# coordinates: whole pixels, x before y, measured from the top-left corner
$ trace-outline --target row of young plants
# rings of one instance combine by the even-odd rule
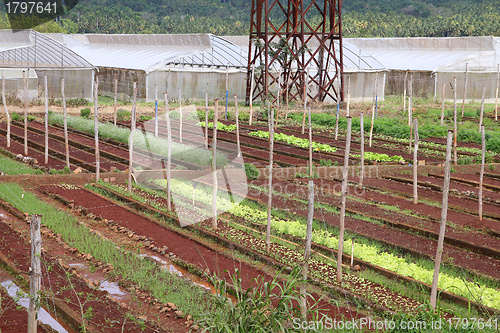
[[[274,140],[278,141],[282,141],[287,143],[293,145],[303,148],[309,148],[310,143],[308,139],[298,138],[292,135],[288,135],[283,133],[274,133]],[[314,151],[334,152],[338,149],[329,145],[316,142],[313,141],[311,145]],[[269,138],[270,135],[269,132],[263,131],[255,131],[248,134],[254,136],[261,138]]]
[[[218,130],[231,131],[235,131],[236,129],[236,124],[228,125],[226,125],[218,121],[217,124],[217,128]],[[208,128],[214,129],[213,128],[214,126],[213,122],[208,122]],[[198,122],[198,125],[202,127],[205,127],[205,123],[203,120],[202,122]]]
[[[428,284],[432,284],[433,270],[407,260],[391,253],[380,251],[380,247],[369,244],[354,242],[354,252],[356,257],[375,265]],[[480,300],[485,305],[493,308],[500,309],[500,289],[488,286],[473,285],[456,276],[452,276],[446,273],[440,273],[439,288],[470,299]],[[267,211],[261,207],[259,208],[251,207],[247,204],[234,204],[227,194],[218,196],[217,201],[218,208],[253,223],[267,224]],[[299,219],[272,218],[273,229],[278,233],[303,238],[306,234],[306,225]],[[203,189],[198,186],[194,189],[192,185],[180,181],[172,182],[172,189],[177,194],[187,198],[195,196],[196,200],[210,206],[212,198],[211,190]],[[312,236],[313,242],[335,250],[338,246],[338,237],[329,230],[314,228]],[[350,255],[351,251],[352,240],[347,238],[344,245],[344,252]],[[159,180],[158,184],[165,186],[165,180]]]
[[[207,166],[211,164],[211,152],[207,150],[184,144],[172,142],[172,159],[175,159],[195,164],[201,166]],[[155,136],[151,133],[138,130],[134,131],[134,146],[166,157],[168,149],[168,144],[167,140]],[[105,139],[112,139],[124,143],[129,143],[130,133],[130,129],[115,126],[110,123],[99,123],[99,137]],[[67,124],[74,129],[92,134],[94,134],[94,121],[89,119],[67,115]],[[56,123],[62,125],[64,122],[63,115],[55,113],[50,113],[49,118],[49,123]],[[224,153],[217,152],[217,165],[222,166],[228,163],[227,157]]]
[[[156,264],[118,246],[111,241],[90,232],[85,225],[78,223],[77,219],[71,215],[42,201],[29,192],[25,192],[19,185],[2,183],[0,190],[0,197],[22,212],[34,213],[43,215],[42,223],[57,234],[61,234],[63,240],[72,247],[76,247],[81,252],[90,254],[101,262],[109,263],[114,267],[117,274],[127,279],[142,289],[150,291],[153,296],[162,302],[172,302],[185,312],[194,315],[199,315],[208,312],[214,301],[210,294],[201,292],[198,287],[176,275],[160,269]]]

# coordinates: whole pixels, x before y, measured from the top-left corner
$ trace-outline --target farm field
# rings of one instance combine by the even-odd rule
[[[206,112],[203,104],[186,107],[180,116],[177,104],[170,104],[168,120],[162,111],[156,124],[153,105],[142,105],[134,124],[129,111],[133,105],[123,105],[116,126],[106,104],[99,120],[99,178],[97,182],[95,127],[93,116],[79,116],[78,107],[67,117],[67,141],[61,112],[50,112],[46,128],[43,113],[34,113],[27,123],[26,148],[24,122],[20,117],[0,124],[0,225],[1,331],[26,331],[25,310],[15,307],[21,296],[8,297],[7,282],[29,292],[30,249],[30,215],[42,214],[42,269],[41,308],[63,328],[39,322],[40,331],[95,332],[221,332],[223,326],[264,327],[270,332],[301,331],[297,323],[315,324],[328,318],[341,322],[389,321],[395,325],[419,320],[429,325],[441,320],[444,332],[498,332],[500,307],[500,125],[486,114],[485,167],[479,195],[482,148],[475,103],[467,105],[467,117],[459,117],[456,164],[452,161],[445,232],[439,273],[437,310],[433,310],[430,301],[436,255],[440,240],[445,171],[446,134],[454,125],[447,112],[443,126],[439,125],[439,110],[431,103],[417,107],[414,115],[418,120],[418,203],[414,203],[413,171],[414,145],[407,115],[396,112],[395,101],[389,100],[381,106],[373,125],[365,104],[352,106],[352,134],[349,130],[343,109],[336,128],[335,110],[319,107],[311,113],[311,135],[307,115],[298,110],[278,114],[276,129],[269,126],[266,110],[255,106],[253,124],[248,124],[248,107],[239,104],[239,119],[237,127],[233,102],[225,120],[223,107],[219,108],[216,130],[213,104]],[[338,328],[332,331],[362,331],[413,332],[375,324],[358,329]],[[269,179],[270,135],[274,130],[272,184]],[[310,253],[305,257],[308,220],[311,224]],[[339,239],[343,239],[340,281],[338,275]],[[349,152],[346,180],[343,171],[347,148]],[[359,114],[365,112],[362,139]],[[302,306],[302,292],[307,290],[306,304]],[[364,173],[361,181],[361,159],[364,157]],[[312,186],[314,202],[307,201]],[[45,162],[45,139],[49,148]],[[217,167],[214,186],[213,162]],[[304,267],[308,277],[303,286]],[[345,146],[351,133],[350,147]]]

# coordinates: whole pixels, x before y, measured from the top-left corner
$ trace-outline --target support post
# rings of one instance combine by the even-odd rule
[[[136,125],[136,112],[137,90],[137,82],[133,82],[133,105],[131,115],[131,128],[129,140],[129,157],[128,188],[128,192],[131,193],[132,191],[132,183],[133,161],[134,138],[134,137]]]
[[[346,113],[346,117],[349,117],[350,115],[350,76],[348,76],[347,93]]]
[[[461,116],[463,117],[464,116],[465,104],[467,90],[467,86],[468,70],[468,63],[466,63],[465,72],[464,84],[463,101]]]
[[[409,91],[409,95],[408,114],[408,126],[411,127],[412,125],[412,98],[413,90],[412,92],[413,86],[413,74],[410,75]]]
[[[439,272],[442,256],[446,225],[447,217],[450,177],[451,161],[452,133],[450,130],[447,137],[447,144],[445,166],[445,173],[444,178],[443,193],[442,206],[440,228],[438,240],[438,245],[435,260],[434,272],[433,277],[433,281],[431,290],[430,305],[434,311],[436,307],[437,291]]]
[[[336,117],[335,134],[335,140],[338,140],[339,121],[340,109],[340,103],[337,103],[336,110]]]
[[[253,111],[253,94],[254,86],[255,68],[255,64],[252,65],[251,78],[251,82],[250,95],[249,102],[250,110],[249,123],[250,127],[252,125]]]
[[[301,133],[304,134],[305,132],[305,122],[307,110],[308,89],[308,80],[309,76],[308,73],[303,73],[307,75],[305,75],[304,93],[304,98],[303,96],[304,101],[303,110],[303,120],[302,124]]]
[[[63,77],[61,80],[61,90],[62,98],[63,112],[64,132],[65,146],[66,164],[66,168],[70,168],[69,147],[68,129],[67,126],[67,111],[66,107],[65,88],[65,82]]]
[[[167,131],[167,204],[169,212],[172,209],[171,204],[171,160],[172,140],[172,135],[170,117],[169,112],[170,114],[169,108],[168,97],[167,92],[164,92],[165,107],[165,111]]]
[[[479,132],[481,132],[481,126],[483,125],[484,109],[485,97],[486,87],[485,85],[483,86],[482,97],[480,112],[479,127]]]
[[[374,111],[372,107],[371,123],[369,139],[369,147],[372,147],[373,129],[374,127]]]
[[[497,64],[497,76],[495,94],[495,121],[498,121],[498,100],[500,81],[500,64]]]
[[[30,294],[28,312],[28,333],[37,333],[37,314],[40,307],[40,299],[39,295],[41,284],[41,241],[40,227],[41,221],[41,215],[32,215],[30,228],[31,240],[31,260],[30,283]]]
[[[179,142],[182,143],[182,137],[183,121],[182,102],[181,88],[178,88],[179,96]]]
[[[228,77],[229,73],[229,63],[227,64],[226,77],[226,93],[225,117],[226,122],[227,120],[228,105],[229,91],[229,81]]]
[[[235,106],[236,127],[237,145],[237,157],[241,157],[240,139],[239,124],[239,112],[238,107],[237,94],[234,94]]]
[[[408,69],[405,74],[404,80],[403,95],[403,116],[406,111],[406,101],[407,83],[408,70],[409,71]]]
[[[417,177],[418,165],[418,147],[419,143],[418,124],[418,120],[416,116],[413,120],[414,124],[414,140],[413,161],[413,202],[414,204],[418,204],[418,181]]]
[[[309,132],[309,177],[313,178],[314,174],[313,167],[314,169],[313,162],[313,158],[312,139],[312,126],[311,113],[311,109],[309,106],[308,110],[308,114]]]
[[[457,91],[456,81],[457,81],[455,76],[454,79],[454,125],[453,134],[454,132],[453,149],[453,162],[456,166],[458,158],[457,147],[457,130],[458,132],[457,123],[457,96],[456,89]]]
[[[305,243],[304,262],[302,270],[302,281],[300,285],[300,304],[301,314],[304,319],[307,313],[306,285],[305,284],[308,277],[308,264],[311,252],[312,236],[312,227],[314,212],[314,182],[311,180],[309,180],[308,185],[308,212]]]
[[[268,189],[268,199],[267,216],[266,239],[266,252],[270,253],[270,237],[271,223],[272,215],[271,217],[272,199],[272,193],[273,167],[274,133],[274,112],[273,108],[268,107],[269,117],[269,143],[270,147],[269,164]]]
[[[28,87],[29,69],[27,72],[23,70],[23,74],[24,94],[24,155],[27,156],[28,154],[28,146],[27,131],[27,127],[28,99]]]
[[[207,150],[209,149],[208,144],[208,91],[205,91],[205,130],[205,147]]]
[[[114,81],[114,113],[113,122],[116,127],[117,119],[117,91],[118,81],[116,78]]]
[[[155,125],[154,129],[154,133],[155,137],[158,137],[158,84],[155,84],[155,121],[154,125]]]
[[[444,115],[445,97],[445,89],[446,83],[443,83],[442,89],[442,93],[441,110],[440,125],[443,126],[444,124]]]
[[[360,146],[361,152],[360,151],[361,157],[361,162],[360,160],[361,166],[361,170],[359,178],[359,183],[358,185],[360,189],[363,187],[363,183],[365,171],[364,150],[365,150],[364,143],[364,121],[363,114],[361,114],[360,117],[360,142],[361,148]]]
[[[98,106],[98,82],[99,84],[98,76],[96,76],[95,86],[94,93],[94,130],[95,146],[96,168],[96,173],[95,177],[96,182],[98,182],[100,178],[100,160],[99,139]]]
[[[6,116],[7,120],[7,146],[9,149],[10,145],[10,141],[11,137],[10,133],[11,121],[10,115],[7,107],[5,91],[5,77],[4,70],[2,70],[2,103],[3,103]],[[46,148],[47,150],[47,146],[46,144]]]
[[[217,132],[218,110],[218,99],[215,99],[214,112],[213,130],[212,145],[212,170],[213,182],[212,205],[212,228],[217,231],[217,194],[218,184],[217,175],[216,154]]]
[[[47,75],[44,75],[45,98],[45,145],[44,164],[47,165],[48,163],[49,143],[48,136],[49,138],[48,119],[49,110],[48,105],[48,80]]]
[[[352,118],[347,116],[347,127],[346,144],[344,160],[342,183],[341,192],[341,206],[340,219],[339,242],[338,248],[337,267],[337,281],[340,282],[341,281],[342,267],[342,261],[344,238],[344,230],[346,205],[346,201],[348,180],[349,159],[351,139],[351,134]]]
[[[485,149],[486,151],[485,142],[485,127],[482,123],[481,128],[482,149],[480,174],[479,187],[478,199],[479,205],[478,211],[479,217],[479,221],[482,222],[483,218],[483,183],[485,164]]]

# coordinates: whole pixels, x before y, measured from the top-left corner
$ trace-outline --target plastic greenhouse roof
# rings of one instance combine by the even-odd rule
[[[90,69],[94,68],[91,63],[59,42],[47,35],[31,30],[0,30],[0,66],[7,67],[53,68],[68,68]]]
[[[235,45],[219,37],[209,34],[163,35],[116,35],[86,34],[84,35],[70,35],[62,36],[67,46],[93,63],[95,66],[141,70],[148,72],[165,69],[169,66],[178,64],[198,66],[225,66],[229,65],[233,67],[246,67],[246,53]]]

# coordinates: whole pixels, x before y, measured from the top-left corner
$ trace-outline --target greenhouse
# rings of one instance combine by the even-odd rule
[[[44,76],[47,75],[49,98],[61,98],[61,78],[65,78],[65,92],[67,98],[77,98],[92,99],[93,81],[95,67],[89,62],[63,44],[45,34],[42,34],[32,30],[0,30],[0,68],[5,74],[6,95],[21,99],[24,88],[23,75],[29,78],[28,82],[29,98],[36,98],[44,95]]]

